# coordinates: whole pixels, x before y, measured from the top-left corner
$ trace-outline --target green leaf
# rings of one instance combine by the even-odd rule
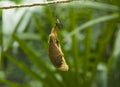
[[[26,40],[39,40],[40,39],[38,34],[33,33],[29,33],[25,32],[27,33],[19,33],[17,34],[21,39]]]
[[[7,80],[0,79],[0,83],[1,82],[11,87],[25,87],[25,86],[18,83]]]
[[[119,29],[117,35],[117,36],[114,47],[114,51],[113,55],[115,58],[119,56],[120,54],[120,48],[119,50],[120,46],[120,27],[119,25]]]
[[[4,53],[4,56],[8,58],[9,60],[15,64],[22,70],[35,79],[44,83],[46,84],[44,85],[47,85],[43,78],[41,77],[39,77],[41,76],[37,74],[28,67],[23,63],[18,60],[10,55],[11,54]]]
[[[74,29],[71,33],[68,34],[71,36],[79,32],[84,29],[85,29],[90,26],[94,25],[98,23],[110,20],[115,19],[119,17],[119,14],[110,14],[112,15],[103,16],[92,20],[87,22],[82,25],[81,24],[78,28]]]
[[[41,60],[43,59],[39,57],[41,56],[38,56],[36,52],[28,45],[21,39],[16,35],[14,34],[13,36],[14,38],[19,44],[21,48],[26,54],[31,62],[33,62],[33,64],[37,66],[39,70],[40,70],[47,74],[47,77],[50,79],[48,79],[51,83],[51,85],[55,85],[56,84],[57,85],[58,84],[62,85],[63,84],[59,82],[54,75],[54,73],[50,70],[51,69],[47,67],[45,63],[45,61]]]

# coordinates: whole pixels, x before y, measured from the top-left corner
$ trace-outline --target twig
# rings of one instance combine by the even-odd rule
[[[14,5],[4,6],[0,6],[0,9],[7,9],[16,8],[27,7],[38,6],[42,6],[55,4],[62,3],[67,3],[72,1],[74,0],[58,0],[56,1],[51,1],[39,2],[28,4],[24,4]]]

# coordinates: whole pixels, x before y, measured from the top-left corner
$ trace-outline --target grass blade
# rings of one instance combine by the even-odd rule
[[[0,79],[0,83],[1,82],[11,87],[25,87],[25,86],[15,82],[10,82],[12,81]]]
[[[82,30],[87,28],[88,27],[96,24],[102,22],[114,19],[119,17],[119,14],[113,14],[111,15],[103,16],[99,18],[97,18],[87,22],[88,23],[85,23],[79,27],[74,30],[70,33],[68,34],[71,36],[77,33]]]
[[[54,75],[54,73],[49,69],[51,68],[49,68],[44,64],[46,63],[42,60],[43,59],[39,57],[41,56],[38,56],[36,52],[32,49],[31,48],[30,46],[29,46],[22,40],[16,35],[14,34],[13,38],[14,36],[14,38],[19,44],[22,49],[27,55],[31,62],[33,62],[33,64],[35,64],[38,68],[40,70],[47,74],[47,75],[49,79],[48,79],[51,83],[51,85],[53,85],[57,84],[55,85],[59,84],[60,87],[60,84],[63,84],[59,82]]]

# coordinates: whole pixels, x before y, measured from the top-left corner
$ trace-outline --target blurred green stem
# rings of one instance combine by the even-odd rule
[[[3,58],[2,60],[3,56],[2,58],[3,46],[3,38],[2,31],[2,27],[0,30],[0,71],[3,67],[3,61],[2,63]]]
[[[73,40],[73,47],[74,59],[74,64],[75,70],[76,74],[75,72],[76,80],[77,85],[80,85],[79,77],[80,78],[79,72],[80,68],[78,66],[79,61],[78,63],[79,60],[77,59],[79,58],[78,53],[79,55],[78,51],[79,53],[78,48],[78,41],[76,37],[76,35],[74,35],[73,38],[72,42]]]
[[[86,75],[87,77],[88,68],[90,67],[89,64],[89,59],[91,52],[90,54],[91,48],[91,43],[92,31],[92,27],[88,27],[86,33],[85,46],[86,48],[85,52],[84,65],[84,72],[85,76],[84,74],[85,79],[85,83],[90,83],[85,85],[87,86],[91,85],[91,82],[87,79]],[[91,20],[91,15],[90,18]]]
[[[24,85],[14,82],[7,80],[0,79],[0,83],[1,82],[5,84],[9,86],[7,86],[3,86],[6,87],[10,86],[8,87],[29,87],[25,85]]]

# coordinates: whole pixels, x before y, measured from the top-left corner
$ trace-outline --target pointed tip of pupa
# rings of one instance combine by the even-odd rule
[[[66,64],[62,64],[61,67],[58,68],[58,70],[64,71],[68,71],[69,69],[68,65]]]
[[[62,58],[62,63],[60,67],[58,67],[58,70],[64,71],[68,71],[69,69],[69,67],[66,62],[63,56]]]

